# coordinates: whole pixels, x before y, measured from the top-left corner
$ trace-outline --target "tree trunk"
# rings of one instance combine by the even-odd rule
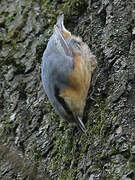
[[[126,180],[135,179],[135,22],[135,1],[131,0],[85,0],[81,1],[77,0],[66,0],[52,1],[48,0],[24,1],[1,0],[0,3],[0,179],[4,180],[9,179],[51,180],[55,179],[66,180]],[[85,109],[83,122],[85,123],[87,129],[87,133],[83,134],[74,126],[62,120],[56,115],[45,94],[42,85],[40,76],[42,55],[46,47],[49,38],[53,31],[53,27],[56,22],[56,18],[61,13],[65,13],[65,27],[74,34],[82,37],[83,41],[87,43],[97,58],[98,64],[98,68],[93,80],[93,86],[90,90],[87,102]]]

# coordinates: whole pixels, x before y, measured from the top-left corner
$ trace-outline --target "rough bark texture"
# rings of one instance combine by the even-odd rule
[[[5,180],[15,179],[16,180],[26,179],[49,180],[57,179],[64,180],[126,180],[135,179],[135,22],[135,0],[129,0],[60,0],[56,1],[46,0],[38,0],[34,1],[30,0],[1,0],[0,3],[0,179]],[[96,74],[95,85],[92,92],[92,96],[95,100],[90,99],[90,92],[84,114],[84,119],[87,129],[87,135],[83,134],[75,128],[57,116],[49,103],[42,86],[40,76],[41,58],[44,50],[51,35],[56,18],[61,13],[65,13],[65,26],[76,35],[80,35],[97,57],[98,65],[98,70]]]

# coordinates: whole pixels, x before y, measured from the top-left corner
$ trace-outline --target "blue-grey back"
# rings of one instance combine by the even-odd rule
[[[58,48],[60,47],[56,44],[58,42],[53,39],[57,36],[53,35],[52,36],[49,41],[46,49],[43,55],[42,62],[42,79],[43,85],[47,95],[48,95],[49,99],[52,103],[53,100],[50,98],[55,98],[51,96],[54,96],[55,86],[59,87],[60,92],[63,88],[69,87],[69,75],[73,70],[74,63],[73,62],[73,57],[69,56],[67,56],[63,49],[61,49],[62,47]]]

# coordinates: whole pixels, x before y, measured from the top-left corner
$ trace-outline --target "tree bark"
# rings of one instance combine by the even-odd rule
[[[1,0],[0,3],[0,179],[24,179],[51,180],[55,179],[66,180],[120,180],[135,179],[135,21],[135,2],[132,0],[87,0],[81,1],[77,0],[57,1],[32,0],[26,1],[9,1]],[[85,123],[87,129],[87,133],[83,134],[74,126],[62,120],[56,115],[45,94],[41,83],[40,72],[42,55],[46,47],[48,40],[52,33],[57,16],[62,13],[65,13],[65,27],[74,34],[82,37],[83,41],[87,43],[97,58],[98,64],[98,68],[93,79],[93,87],[90,89],[85,109],[83,122]]]

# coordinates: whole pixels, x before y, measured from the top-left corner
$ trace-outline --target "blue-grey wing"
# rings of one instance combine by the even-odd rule
[[[65,54],[67,53],[63,47],[63,46],[59,48],[59,45],[56,43],[59,43],[59,39],[58,41],[55,41],[53,36],[52,36],[49,41],[46,49],[43,55],[42,62],[42,79],[43,85],[47,94],[53,93],[54,88],[55,84],[57,84],[61,92],[61,90],[69,85],[69,75],[73,70],[74,62],[72,53],[70,57],[69,54]]]
[[[63,89],[69,87],[70,83],[69,82],[69,76],[70,74],[73,70],[73,58],[62,54],[59,52],[56,53],[57,49],[51,49],[52,51],[51,53],[50,50],[49,43],[48,46],[45,51],[43,55],[42,62],[42,68],[41,72],[42,82],[46,93],[52,105],[60,116],[67,120],[68,116],[65,110],[57,98],[58,98],[59,94],[62,90]]]

